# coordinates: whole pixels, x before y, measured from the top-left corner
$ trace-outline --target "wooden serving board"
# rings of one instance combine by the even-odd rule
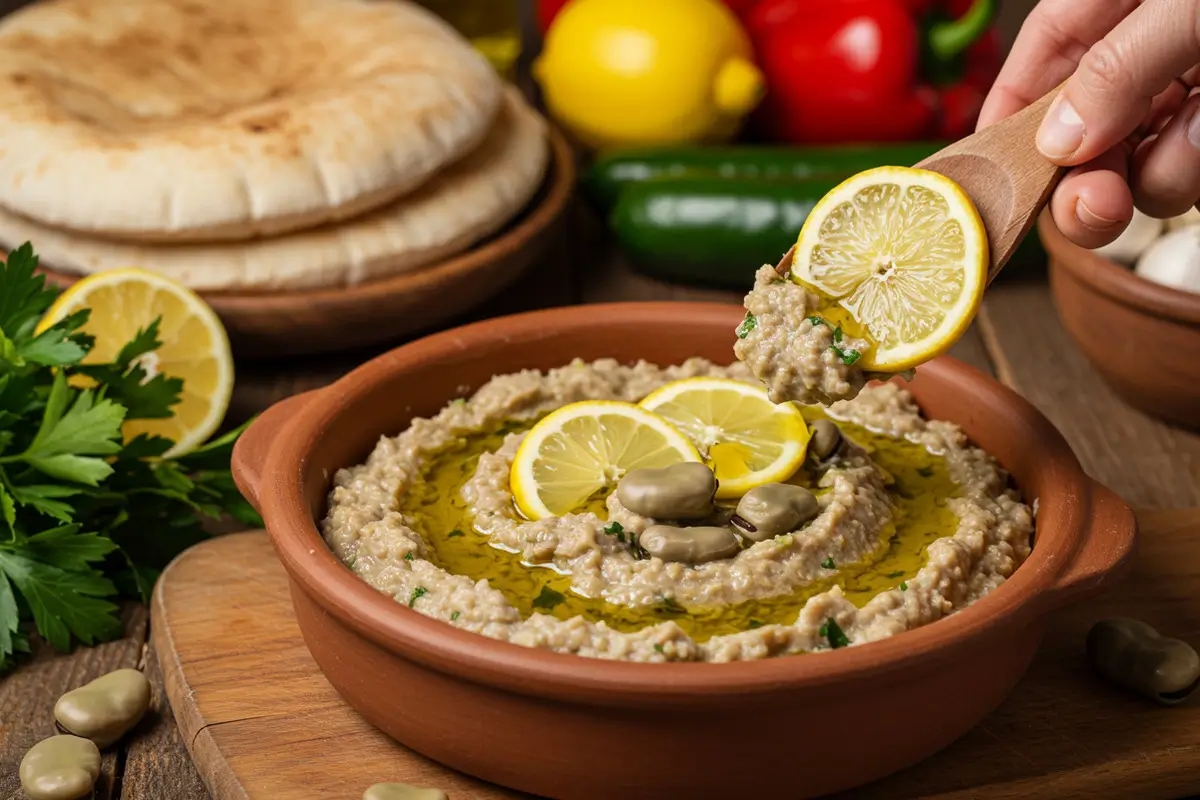
[[[335,692],[312,661],[293,618],[286,579],[265,533],[251,532],[213,539],[184,553],[164,572],[153,598],[151,630],[172,707],[199,772],[216,800],[310,800],[314,798],[357,798],[373,782],[398,781],[443,788],[453,800],[511,800],[526,797],[449,770],[401,746],[367,724]],[[962,740],[918,766],[845,796],[865,800],[1035,800],[1174,800],[1200,790],[1200,693],[1176,708],[1159,707],[1100,682],[1090,673],[1082,651],[1089,624],[1104,616],[1131,615],[1200,647],[1200,509],[1141,513],[1142,535],[1139,557],[1131,576],[1100,599],[1058,615],[1051,624],[1036,662],[1005,704]],[[896,736],[904,736],[905,720],[895,720]],[[820,725],[820,719],[796,723]]]

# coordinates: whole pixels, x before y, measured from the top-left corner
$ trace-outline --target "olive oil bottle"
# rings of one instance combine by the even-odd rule
[[[514,78],[515,66],[521,52],[521,16],[519,4],[529,0],[416,0],[419,4],[429,9],[450,23],[476,47],[493,65],[502,76],[509,79]]]

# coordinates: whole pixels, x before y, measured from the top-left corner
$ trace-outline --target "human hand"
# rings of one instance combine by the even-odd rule
[[[1037,135],[1037,148],[1052,162],[1071,167],[1049,202],[1056,225],[1069,239],[1090,249],[1112,242],[1127,226],[1135,206],[1150,216],[1163,218],[1183,214],[1200,199],[1200,94],[1189,94],[1200,80],[1200,0],[1042,0],[1026,20],[981,111],[978,127],[985,127],[1029,105],[1071,76],[1048,112]]]

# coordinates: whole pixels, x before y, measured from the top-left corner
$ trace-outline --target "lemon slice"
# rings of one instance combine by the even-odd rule
[[[614,401],[585,401],[566,405],[543,418],[528,433],[518,449],[510,472],[510,483],[517,505],[523,514],[533,520],[581,511],[592,498],[614,487],[621,476],[633,469],[661,467],[683,462],[699,462],[702,458],[685,436],[664,419],[633,404]]]
[[[774,405],[763,388],[731,379],[698,377],[676,381],[659,388],[641,401],[640,405],[666,419],[683,432],[706,458],[719,482],[717,498],[735,498],[764,483],[784,481],[792,476],[804,460],[810,433],[801,412],[791,403]]]
[[[83,331],[95,337],[95,343],[84,363],[100,363],[112,361],[124,345],[161,316],[158,334],[162,347],[141,357],[140,364],[150,377],[160,373],[183,380],[183,387],[172,418],[127,420],[122,429],[128,439],[143,433],[163,436],[176,442],[166,455],[172,457],[186,453],[208,440],[219,426],[228,407],[234,380],[233,360],[227,335],[218,317],[198,295],[178,283],[151,272],[130,268],[103,272],[81,279],[58,297],[39,324],[40,330],[85,307],[92,310]]]
[[[985,228],[972,202],[957,184],[936,172],[904,167],[882,167],[861,172],[840,184],[819,201],[801,228],[791,274],[840,306],[876,346],[862,356],[863,369],[891,372],[903,371],[944,352],[966,330],[981,301],[989,256]]]

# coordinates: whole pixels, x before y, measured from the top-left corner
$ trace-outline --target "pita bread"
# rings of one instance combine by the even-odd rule
[[[256,290],[263,291],[293,290],[353,284],[420,267],[461,251],[500,228],[530,200],[545,173],[548,157],[544,120],[521,100],[515,89],[510,91],[496,125],[479,149],[445,170],[414,193],[355,220],[277,237],[242,243],[179,244],[113,243],[45,227],[8,213],[0,212],[0,239],[11,248],[30,240],[46,265],[66,272],[89,273],[134,265],[152,270],[202,291]]]
[[[486,60],[444,22],[418,6],[394,0],[48,0],[28,7],[0,20],[0,205],[44,223],[112,238],[204,242],[274,234],[358,215],[414,190],[440,168],[474,149],[486,134],[501,103],[502,83]]]

